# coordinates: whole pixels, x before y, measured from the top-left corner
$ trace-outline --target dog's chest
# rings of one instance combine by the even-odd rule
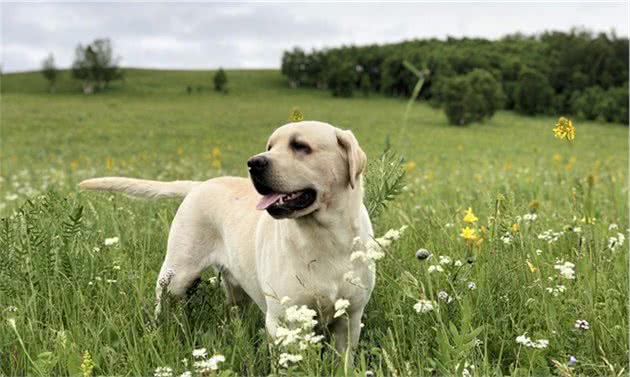
[[[336,259],[330,260],[312,260],[307,268],[296,276],[301,276],[301,286],[305,301],[309,301],[310,306],[316,308],[326,317],[331,317],[335,310],[335,303],[340,300],[346,300],[350,302],[350,309],[362,307],[367,303],[374,284],[374,274],[366,266],[343,259]]]

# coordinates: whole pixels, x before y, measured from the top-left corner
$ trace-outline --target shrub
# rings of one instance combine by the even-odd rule
[[[445,80],[441,86],[441,92],[440,96],[444,103],[444,107],[446,115],[450,123],[456,125],[465,125],[476,121],[480,121],[493,116],[496,110],[500,108],[504,97],[500,85],[489,72],[480,69],[476,69],[465,75],[456,76],[452,78]]]
[[[221,68],[220,67],[213,77],[214,87],[215,90],[221,92],[227,92],[227,82],[228,80],[225,71]]]
[[[552,106],[552,100],[554,96],[554,91],[545,75],[536,70],[527,67],[522,69],[519,75],[518,84],[515,94],[515,109],[519,112],[529,115],[549,112]]]
[[[604,94],[604,90],[598,86],[588,87],[583,92],[576,92],[571,99],[571,109],[573,114],[581,116],[589,120],[593,120],[597,119],[600,109],[597,107]]]
[[[597,111],[602,118],[609,122],[616,122],[628,124],[628,88],[627,85],[624,87],[619,87],[611,88],[601,94],[602,95],[597,105]]]

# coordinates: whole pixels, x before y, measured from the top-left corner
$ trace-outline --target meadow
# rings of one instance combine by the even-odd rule
[[[1,106],[0,247],[0,375],[143,375],[170,376],[190,371],[192,375],[374,375],[378,376],[461,375],[625,375],[628,365],[628,126],[573,120],[578,134],[573,142],[554,138],[552,130],[558,117],[524,117],[501,111],[490,120],[467,127],[449,126],[443,112],[420,102],[412,107],[404,127],[405,100],[376,96],[339,99],[314,89],[291,89],[278,71],[228,71],[228,95],[211,90],[212,72],[128,70],[125,81],[102,93],[85,97],[65,74],[55,94],[49,94],[40,73],[3,74]],[[377,285],[365,313],[363,331],[353,370],[345,370],[326,341],[303,351],[303,360],[281,366],[277,347],[266,338],[261,314],[256,307],[240,308],[227,306],[216,276],[209,272],[186,304],[171,304],[160,321],[153,322],[154,284],[164,254],[168,229],[179,202],[134,200],[120,195],[79,192],[77,182],[88,177],[115,175],[160,179],[205,179],[222,175],[247,175],[245,159],[263,150],[268,134],[286,121],[295,106],[309,119],[321,120],[354,131],[372,163],[366,185],[378,191],[379,177],[390,170],[390,159],[380,159],[385,148],[404,159],[404,187],[373,220],[376,234],[407,227],[377,263]],[[195,369],[203,347],[214,358],[214,368]]]

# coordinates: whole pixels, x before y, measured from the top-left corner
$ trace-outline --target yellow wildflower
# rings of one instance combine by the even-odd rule
[[[475,229],[468,227],[466,227],[461,230],[461,232],[460,236],[465,240],[469,242],[473,242],[478,240],[479,238],[477,234]]]
[[[556,126],[553,130],[554,136],[559,139],[566,139],[570,141],[574,140],[576,132],[575,128],[573,125],[572,121],[564,117],[560,117],[557,122]]]
[[[538,268],[533,265],[529,260],[527,260],[527,264],[529,268],[531,273],[534,273],[538,271]]]
[[[85,351],[82,356],[82,361],[80,367],[83,374],[83,377],[91,377],[94,366],[95,366],[90,354],[89,351]]]
[[[300,108],[294,107],[289,117],[289,121],[295,122],[299,122],[304,120],[304,116],[302,112],[298,109]]]
[[[409,173],[415,169],[416,167],[416,163],[413,161],[409,161],[404,164],[404,168],[407,173]]]
[[[106,168],[109,172],[110,171],[113,169],[113,159],[108,157],[106,161]]]
[[[469,207],[465,212],[465,217],[464,215],[463,221],[469,223],[474,223],[478,221],[478,218],[475,216],[471,207]]]
[[[211,164],[211,167],[215,169],[221,169],[222,165],[220,160],[214,159]]]
[[[511,228],[512,232],[514,233],[518,233],[520,230],[520,225],[518,223],[514,223]]]
[[[540,203],[538,200],[534,200],[529,203],[530,212],[535,213],[540,207]]]
[[[220,158],[221,156],[221,152],[220,148],[216,147],[215,146],[212,150],[212,157],[216,159]]]

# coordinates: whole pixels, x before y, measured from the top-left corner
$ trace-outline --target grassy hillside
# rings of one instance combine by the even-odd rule
[[[448,126],[442,111],[420,103],[413,107],[405,130],[401,128],[406,102],[377,96],[337,99],[320,90],[289,89],[278,71],[228,71],[228,95],[211,90],[213,72],[128,70],[125,83],[117,83],[106,93],[84,96],[66,72],[55,94],[49,94],[40,73],[2,75],[0,211],[4,213],[0,249],[6,262],[0,268],[0,311],[5,319],[15,319],[15,329],[5,322],[0,327],[0,375],[72,374],[80,370],[81,354],[89,350],[96,365],[94,374],[149,375],[158,366],[170,366],[179,374],[185,369],[181,360],[200,347],[227,356],[222,368],[253,376],[281,372],[268,348],[257,309],[241,311],[224,306],[220,289],[208,279],[193,298],[197,306],[187,314],[175,308],[163,325],[150,324],[154,281],[163,257],[168,228],[178,202],[144,202],[117,196],[79,193],[75,184],[83,178],[104,175],[121,175],[161,179],[203,179],[226,174],[246,176],[246,158],[263,150],[267,136],[286,121],[292,107],[299,107],[308,119],[322,120],[354,131],[371,160],[376,160],[387,141],[407,161],[407,187],[387,212],[375,220],[377,234],[408,224],[409,229],[378,264],[378,284],[364,319],[365,326],[357,362],[357,373],[372,370],[378,375],[460,374],[464,365],[471,374],[616,374],[627,368],[628,245],[610,246],[610,238],[628,234],[628,128],[612,124],[576,122],[577,138],[572,144],[553,138],[554,117],[529,118],[502,111],[486,123],[464,128]],[[292,373],[332,375],[339,367],[327,347],[323,355],[309,355]],[[459,235],[466,225],[485,236],[480,246],[470,247]],[[543,350],[520,345],[515,339],[525,333],[533,339],[548,339],[550,345]],[[459,261],[474,260],[459,267],[443,262],[443,272],[428,273],[429,266],[440,264],[440,255]],[[413,308],[420,298],[435,301],[436,310],[420,315]],[[567,261],[575,264],[575,279],[564,278],[555,267]],[[413,256],[418,248],[430,249],[434,257],[421,263]],[[471,206],[479,220],[473,224],[463,223],[463,210]],[[579,318],[589,321],[590,330],[577,330],[574,325]],[[104,238],[119,237],[120,243],[105,247]],[[557,241],[544,239],[548,229],[558,233]],[[449,302],[437,299],[442,290],[454,299]],[[531,212],[538,216],[533,222],[522,219]],[[567,365],[570,355],[578,358],[576,365]],[[461,342],[477,337],[470,347]]]

